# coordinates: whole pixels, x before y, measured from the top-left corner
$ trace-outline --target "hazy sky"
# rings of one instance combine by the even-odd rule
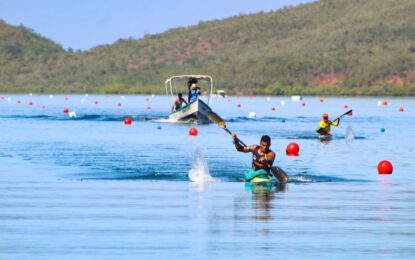
[[[153,34],[162,32],[172,28],[195,25],[200,21],[204,21],[216,19],[221,19],[240,14],[247,14],[265,11],[276,10],[284,6],[294,6],[300,3],[312,2],[312,0],[209,0],[202,1],[192,0],[61,0],[0,0],[0,18],[13,25],[18,25],[22,24],[40,34],[57,42],[65,48],[69,48],[86,50],[101,44],[111,44],[121,38],[140,38],[145,34]]]

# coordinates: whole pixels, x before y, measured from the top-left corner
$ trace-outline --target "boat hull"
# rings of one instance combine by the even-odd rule
[[[173,112],[169,115],[169,120],[173,122],[184,123],[207,124],[212,123],[212,121],[208,118],[208,114],[211,110],[211,108],[205,103],[200,99],[197,99],[197,100]]]
[[[330,134],[326,135],[319,135],[319,140],[322,141],[330,141],[332,139],[332,135]]]

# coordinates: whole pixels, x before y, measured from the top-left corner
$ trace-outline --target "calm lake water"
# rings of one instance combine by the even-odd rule
[[[276,185],[269,191],[260,186],[250,187],[240,181],[245,171],[250,168],[251,155],[235,152],[230,136],[215,124],[198,126],[198,137],[189,137],[190,125],[165,123],[169,109],[168,98],[161,96],[124,96],[46,95],[38,96],[2,94],[0,103],[0,259],[178,259],[353,259],[415,259],[415,100],[398,98],[323,98],[307,98],[295,103],[287,97],[234,97],[212,100],[211,107],[226,120],[228,128],[248,144],[257,144],[264,133],[270,135],[277,158],[275,164],[286,170],[291,179],[287,185]],[[353,116],[343,116],[340,126],[331,128],[335,139],[328,143],[318,142],[315,130],[322,114],[326,112],[333,118],[353,108]],[[394,167],[393,175],[379,175],[376,168],[379,160],[390,160]],[[286,157],[285,148],[291,141],[300,144],[299,157]],[[134,122],[129,127],[123,124],[124,116],[131,116]],[[66,108],[77,113],[77,118],[71,118],[62,111]],[[388,106],[379,106],[378,101],[388,101]],[[255,120],[248,117],[250,112],[256,112]]]

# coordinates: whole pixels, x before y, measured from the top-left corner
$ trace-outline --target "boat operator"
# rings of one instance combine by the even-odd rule
[[[241,145],[235,133],[233,133],[232,136],[235,146],[236,150],[240,152],[246,153],[250,152],[253,154],[252,161],[252,167],[249,171],[245,173],[244,178],[246,182],[252,181],[256,181],[253,179],[266,179],[271,180],[272,176],[270,172],[272,166],[275,159],[275,153],[269,149],[271,145],[271,138],[267,135],[262,136],[260,140],[260,145],[252,145],[248,147]]]
[[[200,87],[197,85],[198,81],[197,79],[193,78],[189,78],[188,83],[188,91],[189,89],[188,98],[188,102],[191,103],[197,100],[197,99],[200,94]]]

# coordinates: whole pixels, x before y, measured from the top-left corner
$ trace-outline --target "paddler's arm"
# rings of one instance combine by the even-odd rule
[[[262,157],[261,156],[260,161],[270,167],[271,166],[272,166],[275,159],[275,153],[271,151],[272,152],[268,152],[270,153],[264,155],[264,157]]]
[[[247,153],[251,151],[251,147],[243,146],[244,145],[240,144],[239,139],[238,139],[236,134],[234,133],[232,133],[232,137],[235,145],[235,147],[237,151]]]
[[[334,121],[330,123],[332,125],[337,127],[338,126],[340,122],[340,118],[339,118]]]

